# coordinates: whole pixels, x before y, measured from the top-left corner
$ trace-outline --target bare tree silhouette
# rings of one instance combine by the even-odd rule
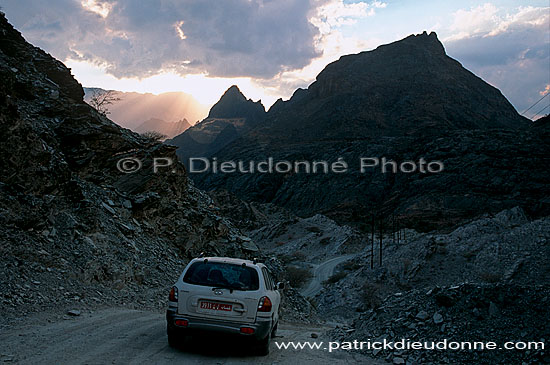
[[[147,131],[143,133],[141,133],[141,136],[151,139],[155,141],[162,141],[167,138],[168,138],[168,136],[156,131]]]
[[[123,100],[118,96],[120,92],[112,90],[107,90],[93,89],[90,99],[89,104],[98,111],[101,115],[107,116],[110,112],[108,106],[113,104],[118,101]]]

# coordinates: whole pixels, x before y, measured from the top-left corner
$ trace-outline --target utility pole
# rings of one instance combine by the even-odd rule
[[[400,223],[400,219],[398,216],[397,225],[397,245],[399,245],[400,241],[401,230]]]
[[[381,219],[379,219],[379,232],[380,236],[379,241],[379,265],[381,268],[382,264],[382,258],[383,240],[383,220]]]
[[[374,267],[374,243],[375,225],[375,217],[374,213],[372,213],[372,217],[371,234],[371,271]]]
[[[396,227],[395,214],[392,214],[392,239],[394,246],[396,242]]]

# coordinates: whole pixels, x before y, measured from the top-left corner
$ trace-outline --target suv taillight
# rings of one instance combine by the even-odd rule
[[[169,295],[169,301],[176,302],[178,301],[178,290],[175,286],[171,288]]]
[[[259,302],[258,309],[259,312],[270,312],[272,308],[272,303],[270,299],[266,296],[265,296],[261,298]]]

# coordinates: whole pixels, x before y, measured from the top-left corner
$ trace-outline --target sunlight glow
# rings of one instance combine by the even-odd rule
[[[111,10],[112,6],[111,4],[107,2],[103,2],[95,0],[82,0],[81,2],[81,6],[85,9],[99,15],[103,18],[106,18],[109,14]]]
[[[106,73],[103,67],[82,61],[68,59],[65,63],[71,70],[76,79],[86,87],[100,87],[104,89],[111,89],[120,91],[159,94],[166,92],[181,91],[192,95],[203,105],[213,105],[230,86],[237,85],[246,97],[256,101],[261,99],[266,109],[274,103],[279,96],[274,94],[267,89],[259,85],[250,78],[222,78],[212,77],[202,74],[191,74],[184,76],[171,72],[164,72],[157,75],[141,79],[135,78],[117,78]]]

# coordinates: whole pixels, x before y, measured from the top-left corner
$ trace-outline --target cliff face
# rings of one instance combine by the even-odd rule
[[[544,182],[550,177],[545,166],[549,157],[548,132],[543,128],[532,128],[530,122],[519,115],[499,91],[465,69],[456,61],[447,56],[435,33],[424,33],[382,46],[372,51],[346,56],[326,67],[307,90],[298,89],[289,101],[278,101],[269,111],[263,123],[213,155],[220,160],[256,160],[273,156],[274,160],[323,160],[332,162],[341,157],[348,162],[350,172],[345,174],[202,174],[194,176],[199,186],[207,190],[225,188],[231,190],[242,198],[275,203],[304,215],[323,212],[341,221],[362,224],[373,214],[383,216],[394,213],[413,226],[424,230],[456,223],[489,212],[496,212],[519,205],[532,214],[543,215],[550,212],[546,199],[548,192]],[[443,172],[434,174],[382,173],[378,168],[359,174],[360,157],[378,157],[399,162],[413,160],[441,161],[445,167]]]
[[[0,264],[0,291],[14,300],[1,308],[8,312],[32,303],[29,307],[54,306],[68,298],[56,291],[60,287],[81,291],[84,286],[105,293],[116,289],[118,297],[136,296],[148,288],[165,296],[164,290],[178,274],[185,259],[204,251],[212,254],[244,256],[256,247],[243,238],[227,219],[218,215],[211,199],[190,184],[183,167],[177,160],[174,147],[153,142],[114,124],[83,102],[83,89],[64,65],[41,50],[27,43],[1,14],[0,21],[0,157],[2,164],[0,174],[0,254],[3,258]],[[141,159],[143,166],[137,174],[122,173],[117,167],[117,162],[124,157]],[[152,158],[172,159],[175,164],[154,174]],[[25,286],[31,279],[41,283],[40,296],[26,292]]]

